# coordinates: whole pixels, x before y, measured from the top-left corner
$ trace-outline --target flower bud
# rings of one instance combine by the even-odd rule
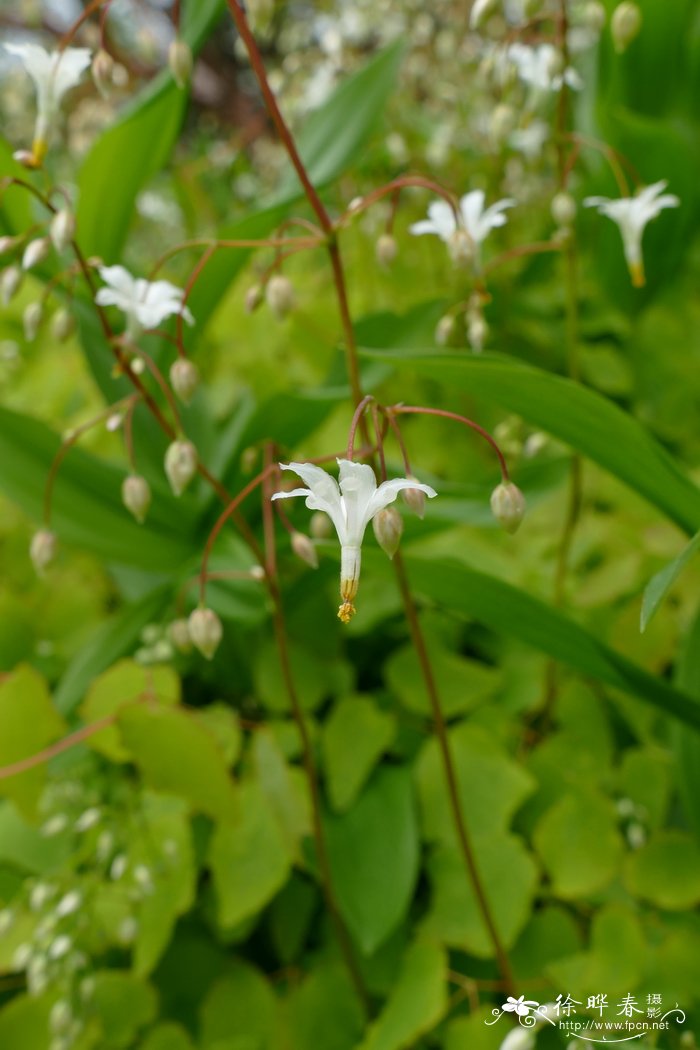
[[[199,383],[199,373],[195,364],[186,358],[178,358],[171,367],[169,375],[171,384],[178,397],[185,405],[189,404]]]
[[[113,76],[115,64],[111,55],[105,50],[101,48],[96,53],[93,60],[91,72],[95,84],[100,94],[104,99],[108,98],[113,84]]]
[[[517,120],[517,116],[514,108],[506,103],[500,103],[494,109],[491,115],[489,123],[489,130],[492,138],[497,144],[505,141],[510,133],[514,130]]]
[[[67,308],[61,306],[54,314],[51,321],[51,335],[59,342],[63,342],[70,337],[75,329],[75,321],[73,316]]]
[[[13,152],[13,159],[24,167],[30,170],[34,170],[41,166],[42,158],[36,156],[34,151],[21,149]]]
[[[165,456],[165,470],[168,480],[175,495],[180,496],[195,475],[197,464],[197,453],[191,442],[184,440],[178,440],[170,443]]]
[[[43,317],[44,310],[41,302],[33,302],[28,304],[23,313],[23,323],[24,333],[26,341],[30,342],[35,339]]]
[[[380,236],[377,241],[375,247],[376,258],[381,267],[388,268],[394,262],[398,254],[398,245],[395,238],[391,234],[385,233]]]
[[[522,492],[513,483],[508,481],[500,484],[495,488],[491,496],[490,504],[494,516],[502,527],[509,533],[514,533],[518,528],[524,516],[526,507],[525,499]]]
[[[140,525],[144,522],[151,503],[151,492],[150,487],[146,479],[138,475],[129,475],[123,480],[121,492],[123,503]]]
[[[333,526],[327,514],[322,511],[317,511],[312,514],[309,525],[311,535],[314,539],[321,540],[330,538],[333,534]]]
[[[187,85],[191,76],[193,65],[193,59],[192,52],[188,44],[183,40],[178,38],[172,41],[169,48],[168,57],[168,62],[171,72],[176,83],[179,88],[184,89]]]
[[[203,607],[199,607],[190,614],[188,621],[189,634],[193,643],[206,659],[211,660],[222,639],[223,631],[220,619],[213,610]]]
[[[449,238],[448,245],[448,250],[452,261],[455,267],[462,268],[467,267],[472,261],[474,257],[474,248],[472,240],[467,231],[463,229],[456,229]]]
[[[265,299],[275,317],[280,320],[284,319],[293,308],[295,304],[295,296],[294,289],[289,279],[282,275],[276,274],[269,279],[265,289]]]
[[[168,637],[175,649],[184,654],[190,652],[192,648],[192,641],[189,628],[188,619],[180,618],[171,623],[168,628]]]
[[[54,216],[51,222],[49,230],[51,240],[56,250],[60,252],[68,246],[73,239],[75,231],[75,220],[73,215],[69,209],[65,208],[58,211]]]
[[[0,236],[0,255],[2,255],[14,248],[19,241],[16,237],[9,235]]]
[[[552,217],[558,226],[565,227],[570,226],[573,222],[576,216],[577,208],[574,198],[569,194],[563,191],[557,193],[552,199],[550,207]]]
[[[488,324],[480,313],[474,313],[469,320],[467,333],[470,346],[475,353],[481,353],[489,331]]]
[[[455,319],[453,315],[445,314],[439,321],[436,327],[434,336],[436,344],[440,346],[445,346],[449,344],[454,334],[455,328]]]
[[[475,0],[471,9],[469,22],[471,30],[478,30],[492,14],[494,14],[499,5],[499,0]]]
[[[618,53],[624,52],[640,31],[642,23],[642,15],[639,6],[631,0],[624,0],[614,10],[611,20],[610,29],[615,48]]]
[[[588,0],[582,11],[582,21],[586,28],[595,33],[599,33],[604,27],[606,20],[606,10],[604,4],[597,0]]]
[[[33,536],[30,546],[30,557],[36,571],[39,576],[43,575],[46,568],[54,559],[56,553],[57,543],[56,535],[48,529],[41,529]]]
[[[50,247],[50,241],[48,237],[37,238],[29,242],[25,249],[22,260],[22,269],[28,270],[45,260],[48,255]]]
[[[13,265],[4,269],[0,278],[0,291],[4,305],[8,305],[20,286],[23,278],[23,274],[19,267]]]
[[[263,290],[259,284],[255,284],[248,288],[245,294],[244,304],[246,313],[251,314],[259,307],[263,299]]]
[[[391,560],[397,551],[403,530],[403,520],[396,507],[390,506],[379,511],[372,519],[374,534],[380,546]]]
[[[318,555],[313,543],[309,537],[302,533],[295,531],[291,537],[291,546],[295,555],[313,568],[318,568]]]
[[[411,511],[421,520],[424,518],[426,497],[424,492],[420,489],[416,488],[407,488],[402,491],[403,500]],[[412,475],[407,475],[408,479],[412,481],[417,479]]]

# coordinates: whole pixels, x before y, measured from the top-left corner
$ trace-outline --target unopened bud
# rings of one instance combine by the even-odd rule
[[[490,504],[494,516],[502,527],[509,533],[514,533],[518,528],[525,514],[526,504],[524,496],[518,487],[508,481],[500,484],[495,488],[491,496]]]
[[[262,302],[263,298],[263,290],[260,285],[256,284],[248,288],[245,294],[244,304],[246,313],[251,314],[256,311]]]
[[[125,478],[122,484],[122,499],[124,504],[140,525],[144,522],[151,503],[151,492],[150,487],[146,479],[138,475],[130,475]]]
[[[577,207],[574,198],[569,194],[563,191],[557,193],[552,199],[550,207],[552,216],[557,225],[565,227],[571,225],[576,217]]]
[[[463,268],[469,265],[472,261],[474,257],[474,248],[472,240],[467,231],[463,229],[456,229],[449,238],[448,245],[448,250],[452,261],[455,267]]]
[[[51,222],[49,231],[51,240],[56,250],[60,252],[68,246],[73,239],[75,231],[75,220],[73,215],[69,209],[65,208],[57,212]]]
[[[284,319],[295,306],[295,296],[294,289],[288,278],[280,274],[276,274],[271,277],[266,286],[265,293],[266,302],[277,319]]]
[[[51,321],[51,334],[58,342],[62,342],[69,338],[75,329],[75,321],[73,316],[67,308],[61,306],[54,314]]]
[[[9,235],[0,236],[0,256],[6,253],[16,246],[18,240],[16,237]]]
[[[178,358],[171,367],[169,375],[171,384],[176,394],[185,405],[189,404],[199,384],[199,373],[195,364],[186,358]]]
[[[23,274],[19,267],[13,265],[4,269],[0,278],[0,291],[4,305],[8,305],[21,285]]]
[[[249,574],[252,579],[258,582],[264,581],[266,575],[265,569],[260,565],[254,565],[249,569]]]
[[[510,133],[514,130],[517,118],[516,113],[513,107],[505,103],[501,103],[494,108],[491,115],[489,127],[492,139],[497,143],[505,141]]]
[[[50,247],[50,241],[48,237],[41,237],[33,240],[29,242],[25,249],[22,260],[22,269],[28,270],[45,260],[48,255]]]
[[[410,510],[418,516],[421,520],[424,518],[426,497],[424,492],[420,489],[416,488],[407,488],[401,491],[404,501]],[[417,480],[411,475],[406,475],[410,481]]]
[[[187,43],[181,39],[175,39],[170,45],[168,55],[168,61],[171,72],[176,83],[181,89],[186,87],[190,79],[193,65],[193,58],[191,49]]]
[[[401,515],[395,507],[389,506],[379,511],[372,519],[374,534],[380,546],[389,557],[392,559],[398,548],[403,529],[403,521]]]
[[[455,319],[453,315],[447,314],[440,319],[436,327],[434,336],[436,344],[440,346],[445,346],[449,344],[455,331]]]
[[[38,575],[42,576],[46,568],[54,559],[56,553],[57,543],[57,539],[54,533],[47,529],[41,529],[33,536],[30,546],[30,558]]]
[[[115,65],[114,61],[110,54],[104,49],[99,49],[95,55],[92,64],[92,76],[95,84],[100,94],[104,99],[108,98],[113,84],[113,77]]]
[[[322,511],[317,511],[312,514],[309,525],[311,535],[314,539],[321,540],[327,539],[331,537],[333,533],[333,526],[327,514]]]
[[[595,33],[599,33],[604,27],[606,20],[606,10],[604,4],[597,0],[588,0],[582,11],[582,22],[588,29]]]
[[[221,621],[215,612],[209,608],[199,607],[190,614],[188,621],[189,634],[193,643],[206,659],[211,660],[222,639],[223,631]]]
[[[24,167],[30,170],[34,170],[41,166],[43,157],[36,154],[35,151],[23,150],[18,150],[13,153],[13,159]]]
[[[499,5],[499,0],[475,0],[471,9],[469,22],[471,30],[476,30],[480,28],[491,15],[494,14]]]
[[[378,238],[375,247],[375,252],[378,263],[384,268],[388,268],[396,259],[398,252],[398,245],[395,238],[391,234],[385,233]]]
[[[613,41],[615,48],[618,53],[624,52],[640,31],[642,23],[642,16],[639,6],[631,0],[624,0],[615,9],[612,15],[610,27]]]
[[[564,57],[561,51],[556,48],[552,48],[547,63],[547,72],[550,78],[554,78],[563,74],[565,66]]]
[[[26,341],[30,342],[35,339],[42,320],[44,311],[41,302],[33,302],[28,304],[23,313],[23,323],[24,333]]]
[[[469,321],[467,330],[468,340],[471,347],[474,352],[479,353],[483,350],[484,343],[487,337],[489,329],[487,323],[481,314],[474,314]]]
[[[168,628],[168,637],[173,646],[180,652],[185,654],[191,651],[192,647],[192,640],[190,634],[188,619],[181,618],[172,622]]]
[[[309,537],[300,532],[294,532],[291,537],[291,546],[295,555],[313,568],[318,568],[318,555],[313,543]]]
[[[190,441],[178,440],[170,443],[165,456],[165,470],[168,480],[175,495],[180,496],[195,475],[197,464],[197,452]]]

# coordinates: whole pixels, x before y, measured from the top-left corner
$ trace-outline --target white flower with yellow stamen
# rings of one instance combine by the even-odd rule
[[[642,247],[643,232],[648,222],[655,218],[663,209],[679,206],[680,201],[677,196],[663,193],[668,181],[662,180],[638,191],[634,197],[615,199],[598,196],[586,198],[583,203],[587,207],[596,207],[599,213],[608,217],[618,225],[622,236],[624,252],[633,284],[637,287],[644,286],[645,280]]]
[[[458,256],[460,237],[467,235],[467,244],[477,270],[480,264],[480,245],[488,236],[492,229],[503,226],[508,221],[504,211],[517,203],[512,199],[503,199],[485,209],[485,195],[483,190],[473,190],[462,197],[456,214],[446,201],[438,200],[431,203],[428,208],[428,219],[411,224],[410,231],[413,235],[434,234],[440,237],[448,246],[455,261],[459,261]]]
[[[20,59],[35,85],[37,101],[37,114],[32,151],[33,163],[37,166],[41,165],[48,149],[49,138],[63,95],[78,83],[83,73],[91,65],[92,53],[89,49],[69,47],[52,53],[33,43],[21,44],[6,43],[3,48]]]
[[[341,573],[340,592],[342,600],[338,616],[346,624],[356,611],[353,602],[358,590],[361,561],[361,546],[366,527],[375,515],[394,501],[402,489],[419,489],[430,497],[436,496],[436,492],[429,486],[419,483],[413,478],[401,478],[388,480],[377,486],[375,474],[370,466],[339,458],[339,482],[319,466],[306,463],[280,464],[281,469],[294,471],[308,487],[274,493],[272,499],[290,498],[298,496],[306,497],[306,506],[312,510],[325,512],[333,522],[341,545]]]

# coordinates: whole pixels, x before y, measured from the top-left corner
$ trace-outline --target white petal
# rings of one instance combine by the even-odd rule
[[[346,524],[345,515],[338,485],[334,478],[321,468],[312,464],[294,462],[289,464],[279,464],[282,470],[292,470],[307,484],[308,490],[295,490],[295,494],[306,495],[306,506],[310,509],[324,511],[331,518],[338,534],[341,544],[345,542]]]
[[[7,43],[3,45],[6,51],[18,57],[22,62],[28,75],[32,78],[38,90],[43,91],[51,79],[54,65],[53,56],[43,48],[37,45],[29,43],[25,44],[17,44]]]
[[[421,220],[409,226],[409,232],[414,235],[432,234],[436,235],[440,235],[440,232],[432,221],[428,220]]]
[[[135,287],[136,283],[134,278],[126,268],[119,265],[98,268],[101,279],[112,288],[131,298],[135,298]]]
[[[78,83],[84,71],[90,66],[92,59],[92,54],[89,49],[81,48],[66,48],[63,52],[59,52],[55,57],[52,90],[54,99],[57,103],[65,93]]]
[[[372,517],[391,503],[395,501],[400,491],[411,488],[418,489],[425,493],[430,498],[436,497],[437,493],[432,487],[407,478],[401,478],[387,480],[381,484],[374,494],[369,503],[367,521],[371,520]]]
[[[342,495],[345,514],[347,543],[360,546],[366,526],[372,516],[367,511],[368,506],[376,490],[376,478],[374,472],[370,466],[339,458],[339,485]]]
[[[444,240],[448,240],[456,228],[456,220],[454,212],[448,203],[443,200],[438,200],[430,203],[428,207],[428,215],[437,233]]]
[[[470,192],[462,197],[460,201],[460,209],[462,220],[467,231],[475,242],[483,239],[480,235],[480,222],[484,207],[485,199],[485,195],[483,190],[478,189]]]

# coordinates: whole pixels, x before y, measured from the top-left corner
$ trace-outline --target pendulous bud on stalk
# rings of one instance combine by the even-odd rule
[[[306,535],[300,532],[295,531],[291,536],[291,548],[296,556],[313,568],[318,568],[318,555],[314,545],[310,538]]]
[[[389,268],[398,256],[398,245],[396,240],[391,234],[385,233],[380,236],[377,241],[375,247],[375,253],[378,263],[384,268]]]
[[[425,494],[421,489],[415,488],[408,488],[403,490],[402,495],[404,501],[407,506],[419,519],[423,520],[425,512],[425,505],[426,499]],[[410,473],[407,477],[411,481],[416,480]]]
[[[373,530],[378,543],[391,560],[397,551],[403,530],[403,520],[396,507],[390,506],[379,511],[372,519]]]
[[[597,0],[588,0],[583,9],[582,14],[582,20],[584,25],[593,32],[598,33],[603,29],[606,21],[606,10],[604,4]]]
[[[172,41],[169,48],[168,57],[168,63],[174,79],[179,88],[184,89],[187,85],[191,76],[193,65],[193,58],[191,49],[187,43],[183,40],[178,38]]]
[[[615,48],[618,53],[624,52],[640,31],[642,23],[642,16],[639,6],[631,0],[624,0],[615,9],[611,18],[610,29]]]
[[[467,332],[469,343],[474,353],[481,353],[489,331],[488,324],[480,313],[473,313],[469,320]]]
[[[258,283],[249,287],[245,293],[244,306],[246,313],[251,314],[256,311],[261,304],[264,296],[262,288]]]
[[[113,77],[115,65],[114,61],[110,54],[104,49],[99,49],[95,55],[93,60],[91,69],[93,80],[101,96],[106,99],[109,97],[113,82]]]
[[[28,343],[35,339],[44,315],[44,310],[41,302],[33,302],[28,304],[23,313],[23,326],[25,338]]]
[[[570,194],[562,191],[557,193],[552,199],[550,207],[552,217],[559,227],[568,227],[575,221],[577,209],[576,202]]]
[[[494,516],[504,530],[511,534],[516,532],[524,516],[526,508],[526,502],[523,494],[519,488],[510,481],[505,481],[498,485],[492,493],[490,503]]]
[[[170,623],[168,630],[168,637],[175,649],[184,654],[190,652],[192,648],[192,642],[188,620],[184,618],[179,618]]]
[[[60,252],[66,248],[72,241],[75,233],[75,220],[73,215],[69,209],[63,208],[56,213],[53,218],[50,225],[49,232],[50,238],[56,250]]]
[[[73,316],[67,308],[61,307],[53,315],[50,328],[52,336],[59,342],[63,342],[71,336],[75,329],[75,321]]]
[[[317,511],[312,514],[309,524],[310,532],[312,537],[317,540],[322,540],[329,539],[333,534],[333,526],[327,514],[322,511]]]
[[[39,576],[43,575],[45,570],[55,557],[57,546],[57,537],[53,532],[47,529],[41,529],[33,536],[30,546],[30,557],[35,570]]]
[[[445,346],[449,344],[455,332],[455,319],[453,315],[445,314],[438,322],[435,331],[435,341],[438,346]]]
[[[199,384],[199,372],[195,364],[186,358],[178,358],[171,366],[169,374],[171,384],[178,397],[185,405],[189,404]]]
[[[3,305],[7,306],[18,290],[22,282],[23,274],[19,267],[13,265],[4,269],[0,278],[0,293],[2,296]]]
[[[199,607],[190,614],[188,621],[189,634],[192,642],[207,660],[211,660],[222,639],[223,631],[221,621],[214,611],[205,607]]]
[[[146,479],[138,475],[129,475],[123,480],[121,493],[123,503],[139,524],[144,522],[152,499],[150,487]]]
[[[176,440],[169,445],[165,457],[165,472],[174,494],[180,496],[195,475],[197,466],[197,453],[191,442],[184,440]]]
[[[282,320],[289,314],[294,307],[296,298],[292,283],[284,275],[276,274],[269,279],[265,289],[265,296],[267,304],[276,318]]]
[[[25,249],[22,260],[22,267],[25,271],[32,268],[45,260],[49,253],[51,243],[48,237],[43,237],[34,239],[28,243]]]

